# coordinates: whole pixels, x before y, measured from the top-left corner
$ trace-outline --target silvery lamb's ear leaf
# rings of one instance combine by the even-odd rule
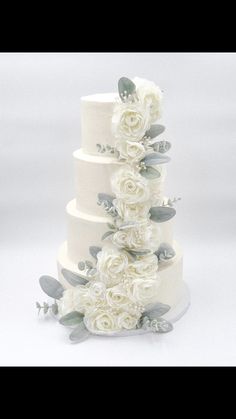
[[[104,233],[101,239],[103,241],[104,240],[111,235],[114,234],[114,231],[108,231]]]
[[[164,319],[160,317],[161,318],[158,318],[151,320],[150,328],[153,332],[160,333],[167,333],[173,330],[173,324]]]
[[[166,156],[161,153],[160,153],[154,152],[156,153],[151,153],[149,154],[140,161],[143,162],[148,166],[157,165],[166,163],[170,161],[170,157],[168,156]]]
[[[88,281],[87,279],[82,277],[79,275],[68,270],[64,268],[61,271],[61,272],[63,276],[67,281],[70,285],[74,286],[81,285],[85,285]]]
[[[59,323],[65,326],[72,326],[80,323],[83,319],[84,315],[76,311],[74,311],[67,314],[60,318]]]
[[[153,144],[152,145],[153,150],[155,151],[163,154],[170,150],[171,146],[171,143],[167,141],[163,140],[164,141],[160,141]]]
[[[154,207],[150,208],[150,218],[152,221],[160,223],[163,222],[167,221],[174,217],[176,213],[176,211],[174,208],[170,207],[158,206],[159,207]]]
[[[71,333],[69,337],[71,341],[79,343],[85,340],[89,337],[90,333],[86,327],[83,321],[81,321],[78,325]]]
[[[175,255],[176,254],[174,249],[167,243],[161,243],[158,249],[154,254],[157,256],[158,260],[167,260],[173,258]]]
[[[151,250],[147,249],[134,250],[126,249],[125,249],[127,252],[133,256],[143,256],[151,253]]]
[[[159,171],[154,168],[150,166],[146,166],[146,168],[142,168],[140,171],[140,174],[144,177],[148,179],[152,179],[159,178],[161,175]]]
[[[156,137],[165,131],[165,126],[157,124],[153,124],[147,132],[146,130],[145,137],[147,137],[151,138],[151,139]]]
[[[135,84],[129,79],[125,77],[123,77],[119,79],[118,83],[118,87],[119,95],[122,101],[124,101],[125,97],[129,96],[127,95],[131,95],[135,92],[136,88]]]
[[[152,320],[158,318],[163,315],[169,311],[171,307],[169,305],[158,302],[159,303],[157,303],[148,309],[143,313],[143,316],[148,316],[148,318]]]
[[[94,257],[97,261],[97,255],[102,249],[101,247],[95,246],[90,246],[89,249],[89,251],[92,257]]]
[[[109,204],[110,204],[111,207],[113,205],[113,201],[115,198],[116,197],[105,193],[98,193],[98,201],[101,203],[105,202]]]
[[[55,279],[55,278],[48,276],[44,275],[46,276],[42,276],[39,278],[39,282],[42,289],[48,296],[53,298],[56,299],[60,299],[63,295],[64,289],[60,282]]]
[[[128,228],[137,226],[139,223],[134,221],[128,221],[126,222],[125,222],[119,226],[119,230],[123,230]]]

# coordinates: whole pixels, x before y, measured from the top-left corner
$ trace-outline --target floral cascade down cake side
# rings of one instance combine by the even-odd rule
[[[119,81],[117,93],[91,95],[81,98],[82,147],[74,153],[76,198],[69,202],[66,209],[67,215],[68,238],[58,251],[58,273],[59,281],[49,276],[41,276],[39,280],[41,289],[55,301],[41,303],[36,302],[37,308],[45,313],[53,313],[62,325],[72,328],[70,335],[70,341],[80,342],[93,334],[107,336],[123,336],[150,332],[163,334],[173,329],[173,322],[179,319],[188,308],[190,299],[188,289],[182,278],[183,253],[173,238],[173,218],[176,214],[175,205],[179,198],[169,199],[162,194],[166,172],[166,165],[171,160],[167,154],[171,147],[170,142],[162,138],[165,127],[155,122],[161,117],[162,105],[162,90],[152,82],[137,77],[131,80],[123,76]]]

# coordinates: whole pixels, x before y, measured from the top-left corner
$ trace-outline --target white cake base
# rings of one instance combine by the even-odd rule
[[[165,264],[159,265],[159,270],[158,272],[161,279],[161,284],[159,290],[159,296],[158,301],[164,304],[167,304],[171,306],[171,310],[162,317],[164,318],[172,323],[180,319],[187,310],[190,304],[190,294],[187,286],[183,279],[183,257],[182,252],[178,244],[174,241],[174,246],[176,253],[176,255],[171,262]],[[81,275],[84,273],[78,270],[78,266],[67,257],[67,244],[65,241],[59,250],[57,263],[58,267],[58,276],[59,280],[65,288],[70,288],[71,286],[64,278],[61,273],[62,267]],[[125,331],[111,334],[113,336],[124,336],[146,333],[148,332],[140,329],[140,330]],[[106,333],[99,332],[96,334],[107,336],[111,335]]]

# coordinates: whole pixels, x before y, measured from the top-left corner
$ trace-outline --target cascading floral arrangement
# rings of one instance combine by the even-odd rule
[[[46,294],[55,299],[53,305],[36,303],[39,310],[43,309],[44,313],[50,311],[59,316],[59,322],[66,326],[74,326],[69,339],[79,342],[84,340],[91,334],[114,335],[122,335],[148,331],[160,333],[169,332],[174,326],[162,317],[171,307],[158,301],[160,281],[158,270],[159,265],[170,263],[175,255],[174,249],[167,243],[162,242],[158,224],[170,220],[176,212],[173,206],[177,199],[162,199],[161,189],[165,172],[163,165],[171,159],[165,155],[172,145],[167,141],[159,141],[155,138],[165,130],[164,125],[154,124],[161,116],[162,91],[152,82],[138,78],[131,80],[123,76],[118,83],[119,101],[115,104],[112,121],[112,129],[116,140],[115,147],[97,144],[98,152],[112,154],[121,164],[111,178],[112,195],[105,193],[98,193],[98,205],[102,206],[111,219],[108,225],[108,231],[101,237],[105,244],[101,247],[92,246],[88,249],[95,262],[83,261],[78,263],[79,274],[63,269],[61,274],[72,287],[65,289],[54,277],[42,276],[39,280],[41,287]]]

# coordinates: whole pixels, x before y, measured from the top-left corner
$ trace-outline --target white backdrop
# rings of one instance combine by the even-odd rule
[[[236,187],[236,54],[158,54],[84,54],[0,54],[0,249],[1,253],[0,272],[0,365],[236,365]],[[38,285],[38,277],[43,274],[56,275],[56,258],[58,247],[66,237],[65,204],[74,197],[72,152],[80,146],[80,96],[89,94],[117,90],[117,80],[124,75],[131,78],[135,76],[144,77],[154,81],[164,90],[165,100],[162,122],[167,127],[166,138],[172,142],[171,161],[168,166],[167,195],[183,197],[178,205],[175,230],[177,239],[184,249],[184,277],[191,290],[192,304],[187,314],[176,324],[173,332],[165,336],[149,335],[125,338],[92,338],[79,345],[70,344],[67,338],[67,330],[50,319],[38,318],[34,303],[45,299]]]

